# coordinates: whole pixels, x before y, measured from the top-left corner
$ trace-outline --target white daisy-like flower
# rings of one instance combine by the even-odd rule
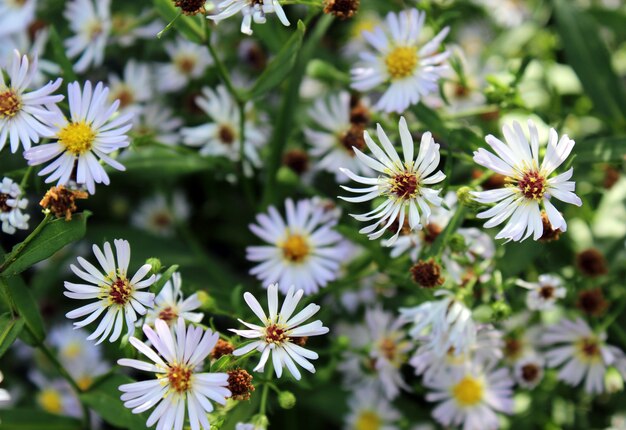
[[[191,146],[200,147],[200,155],[225,157],[232,161],[239,161],[241,141],[240,136],[240,113],[236,102],[224,86],[220,84],[215,91],[205,86],[202,90],[202,95],[196,98],[196,104],[211,118],[212,122],[194,127],[183,128],[181,132],[184,143]],[[245,139],[243,151],[246,160],[258,167],[261,162],[258,151],[267,141],[267,134],[253,122],[253,103],[247,103],[245,110]]]
[[[81,404],[69,383],[63,378],[50,379],[43,375],[38,370],[34,370],[27,375],[38,389],[37,393],[34,395],[34,399],[38,406],[45,411],[52,414],[63,415],[78,418],[82,416],[82,411]]]
[[[32,143],[38,143],[41,137],[51,137],[55,134],[52,124],[59,120],[60,115],[55,105],[65,97],[51,94],[59,88],[62,82],[60,77],[55,82],[49,81],[45,86],[33,91],[27,91],[34,76],[37,72],[37,56],[31,64],[26,55],[21,56],[18,51],[14,51],[13,61],[10,67],[6,71],[9,78],[9,84],[5,82],[3,70],[0,70],[0,151],[9,139],[12,153],[17,152],[20,145],[26,150],[30,149]]]
[[[69,26],[74,35],[64,41],[68,57],[72,59],[77,58],[73,66],[75,71],[80,73],[84,72],[91,66],[101,66],[104,60],[105,50],[111,29],[110,8],[111,0],[71,0],[66,5],[64,16],[69,22]]]
[[[314,166],[318,170],[327,171],[335,174],[336,182],[345,183],[348,179],[338,170],[341,166],[361,175],[371,174],[371,168],[357,160],[353,147],[363,150],[365,145],[363,139],[363,127],[354,126],[351,120],[350,94],[344,90],[326,100],[318,98],[311,109],[307,113],[320,130],[306,128],[304,132],[307,142],[311,145],[310,154],[318,159]]]
[[[424,381],[424,385],[433,391],[426,394],[426,400],[433,402],[440,402],[432,412],[433,417],[444,426],[462,426],[463,430],[494,430],[500,427],[497,412],[508,414],[513,414],[513,382],[507,369],[501,368],[496,370],[471,368],[460,369],[452,374],[444,375],[436,380]]]
[[[28,202],[27,198],[22,197],[23,193],[19,185],[9,178],[5,176],[0,183],[0,222],[2,226],[2,232],[9,234],[14,234],[17,229],[25,230],[28,229],[28,222],[31,216],[22,212],[27,208]]]
[[[157,103],[151,103],[143,107],[137,118],[133,131],[139,136],[144,136],[149,137],[161,143],[169,145],[176,145],[180,143],[179,129],[183,126],[183,121],[181,118],[174,116],[174,112],[170,107]]]
[[[337,222],[332,219],[322,223],[325,213],[324,209],[309,200],[300,200],[296,204],[289,198],[285,201],[286,215],[286,223],[274,206],[268,207],[268,213],[258,214],[256,218],[258,224],[250,224],[249,227],[254,234],[270,245],[246,247],[247,260],[261,263],[249,271],[265,284],[279,282],[285,294],[289,285],[299,285],[307,295],[315,293],[330,282],[336,279],[343,256],[343,249],[338,246],[342,240],[342,236],[333,229]]]
[[[563,365],[558,374],[558,379],[572,386],[577,386],[584,380],[584,390],[591,394],[599,394],[605,392],[605,384],[604,377],[606,370],[623,352],[616,347],[606,344],[606,333],[595,333],[584,320],[578,318],[574,320],[564,319],[558,323],[547,328],[542,335],[540,341],[544,346],[551,347],[545,354],[548,367],[554,368]]]
[[[128,341],[152,362],[130,359],[120,359],[117,364],[156,374],[156,378],[122,385],[118,388],[124,393],[121,397],[125,407],[132,409],[132,413],[142,413],[155,406],[145,425],[150,427],[157,423],[157,429],[183,430],[187,414],[191,429],[196,430],[202,429],[207,430],[212,429],[206,414],[213,411],[214,407],[211,401],[224,405],[231,393],[228,389],[228,374],[201,372],[202,363],[211,352],[218,340],[220,334],[209,329],[205,331],[200,327],[186,326],[181,317],[177,322],[175,330],[171,330],[162,319],[155,322],[156,332],[148,325],[143,325],[143,330],[152,347],[132,336]]]
[[[565,134],[559,139],[556,131],[551,128],[545,155],[541,164],[539,162],[539,138],[537,129],[532,120],[528,120],[530,143],[518,122],[513,122],[513,127],[502,126],[506,144],[490,134],[485,139],[497,155],[481,148],[474,153],[474,162],[505,176],[507,183],[504,188],[472,193],[476,201],[485,204],[498,203],[493,207],[477,214],[478,218],[491,218],[485,224],[486,228],[495,227],[508,220],[504,228],[496,235],[496,239],[519,241],[525,240],[532,235],[534,240],[538,240],[543,234],[543,225],[541,217],[541,205],[545,209],[552,228],[563,231],[567,229],[566,221],[551,202],[552,197],[570,204],[580,206],[582,201],[574,192],[576,183],[569,180],[573,173],[573,168],[553,177],[549,177],[566,159],[576,143]]]
[[[158,194],[151,198],[142,202],[136,212],[132,215],[131,222],[136,227],[162,237],[172,237],[175,233],[176,225],[187,220],[190,214],[190,208],[189,203],[183,193],[179,192],[173,192],[169,202],[164,194]]]
[[[213,62],[207,47],[186,40],[181,37],[177,37],[175,41],[165,43],[164,46],[166,52],[170,58],[170,63],[162,64],[157,67],[156,74],[158,78],[156,81],[157,90],[165,93],[178,91],[184,88],[189,82],[202,76],[206,70]]]
[[[110,91],[107,99],[111,103],[116,100],[120,101],[119,108],[121,112],[132,112],[136,116],[142,108],[141,104],[150,100],[153,94],[152,81],[152,76],[150,68],[147,64],[140,63],[131,58],[125,65],[122,78],[114,74],[109,75],[109,85]]]
[[[95,193],[95,183],[109,184],[110,180],[99,160],[118,170],[125,170],[124,166],[107,154],[129,145],[129,139],[126,134],[131,128],[131,113],[115,116],[120,103],[118,99],[110,105],[107,101],[109,90],[100,82],[92,89],[91,81],[87,81],[82,92],[78,81],[68,85],[68,94],[70,113],[70,120],[62,116],[55,126],[56,142],[33,147],[23,153],[29,165],[38,165],[54,160],[46,167],[39,172],[40,176],[50,175],[45,179],[46,184],[57,180],[57,185],[64,185],[69,183],[74,170],[76,170],[76,184],[85,185],[91,194]]]
[[[344,200],[355,203],[373,200],[379,197],[386,197],[386,200],[375,209],[362,215],[351,215],[357,220],[366,222],[377,220],[372,224],[359,231],[373,240],[379,238],[396,220],[401,227],[407,215],[410,230],[417,230],[428,224],[431,213],[431,206],[440,206],[443,199],[439,196],[440,190],[433,190],[427,186],[442,182],[445,176],[440,170],[435,172],[440,162],[439,144],[436,144],[430,132],[426,132],[422,136],[418,154],[414,161],[414,142],[403,116],[398,123],[404,161],[403,162],[379,123],[377,127],[377,133],[383,150],[373,141],[367,132],[364,133],[365,143],[375,158],[366,155],[356,148],[353,149],[360,161],[382,175],[375,177],[366,177],[360,176],[347,169],[340,168],[350,179],[369,187],[357,189],[341,186],[345,190],[362,195],[355,197],[338,197]],[[394,236],[385,242],[386,246],[391,246],[402,231],[399,227]]]
[[[444,64],[449,55],[448,51],[440,51],[440,45],[449,32],[449,27],[445,28],[427,43],[422,44],[420,39],[425,19],[425,13],[414,9],[396,14],[392,12],[387,15],[385,25],[377,27],[372,32],[364,31],[363,36],[376,51],[362,52],[360,56],[362,62],[352,70],[352,88],[364,92],[372,90],[381,85],[389,86],[375,107],[384,111],[402,113],[410,106],[418,103],[424,96],[437,91],[439,79],[444,71],[448,70],[448,66]]]
[[[279,19],[284,26],[289,26],[290,24],[278,0],[266,0],[262,1],[254,0],[224,0],[217,4],[218,10],[218,14],[210,15],[207,18],[217,23],[234,15],[241,12],[243,16],[243,20],[241,26],[241,32],[250,36],[253,32],[251,28],[252,21],[258,24],[262,24],[266,22],[266,14],[275,12]]]
[[[145,320],[146,324],[153,325],[158,318],[170,325],[180,318],[189,322],[198,323],[202,320],[203,316],[202,312],[192,312],[200,307],[201,303],[196,292],[184,300],[182,289],[182,276],[177,272],[172,275],[172,278],[165,283],[162,289],[156,297],[154,303],[154,307],[148,310]]]
[[[389,400],[395,399],[400,393],[400,388],[410,392],[410,388],[402,378],[401,367],[408,362],[409,352],[413,347],[412,342],[406,338],[406,332],[401,328],[407,321],[393,316],[379,307],[366,310],[365,317],[365,325],[351,328],[345,333],[351,340],[351,350],[344,353],[344,361],[340,366],[346,386],[351,389],[366,387],[381,393]]]
[[[517,285],[529,290],[526,299],[526,303],[529,310],[548,310],[553,308],[557,300],[565,297],[567,290],[562,284],[562,280],[558,277],[550,275],[544,274],[539,276],[538,281],[534,283],[519,280],[515,281]]]
[[[437,290],[434,295],[445,297],[436,301],[427,301],[414,308],[401,308],[400,312],[405,319],[413,324],[409,333],[415,338],[427,339],[426,344],[439,356],[443,356],[452,348],[458,354],[468,354],[476,341],[477,329],[472,317],[472,312],[461,302],[455,298],[452,292],[445,290]],[[428,337],[424,337],[427,333]]]
[[[398,410],[394,408],[388,400],[377,391],[372,389],[363,389],[354,391],[348,402],[350,410],[346,416],[346,430],[364,430],[368,429],[385,430],[396,430],[399,428],[396,424],[402,417]]]
[[[37,4],[37,0],[0,0],[0,39],[8,35],[23,32],[27,29],[34,19]]]
[[[261,358],[254,371],[263,372],[266,363],[271,356],[276,377],[281,378],[284,365],[296,380],[301,380],[301,374],[296,364],[315,374],[315,368],[309,360],[314,360],[318,358],[318,354],[299,345],[303,338],[322,335],[328,333],[329,329],[319,320],[302,325],[301,324],[319,311],[319,305],[312,303],[296,314],[292,315],[304,293],[303,289],[296,290],[293,286],[287,291],[285,299],[279,311],[278,306],[278,284],[272,284],[267,287],[268,307],[268,315],[266,315],[256,298],[249,292],[244,293],[244,299],[254,313],[261,321],[261,326],[238,320],[249,329],[245,330],[228,329],[240,336],[250,339],[257,339],[235,350],[232,355],[241,356],[253,350],[261,351]]]
[[[544,370],[544,360],[539,354],[529,354],[518,361],[515,365],[513,371],[514,377],[517,383],[522,387],[528,389],[533,389],[540,383],[543,378]]]
[[[78,257],[80,268],[72,264],[69,268],[79,277],[88,283],[77,284],[66,281],[64,295],[72,299],[85,300],[97,300],[65,314],[67,318],[74,319],[89,315],[84,319],[73,324],[77,328],[83,327],[94,321],[106,311],[97,328],[87,339],[92,340],[98,338],[98,345],[108,337],[111,343],[120,338],[125,320],[129,335],[133,333],[137,314],[144,315],[154,302],[154,294],[140,290],[147,288],[155,282],[157,276],[153,275],[144,279],[152,268],[149,264],[143,265],[132,278],[128,278],[127,273],[130,260],[130,246],[127,240],[115,239],[114,243],[116,248],[117,260],[108,241],[104,243],[103,253],[98,246],[93,245],[93,251],[104,273],[82,257]]]

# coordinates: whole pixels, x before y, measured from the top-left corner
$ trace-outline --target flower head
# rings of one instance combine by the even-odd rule
[[[76,183],[85,185],[91,194],[95,193],[95,183],[109,184],[110,180],[99,160],[118,170],[125,170],[124,166],[107,155],[130,144],[127,134],[131,127],[131,114],[115,115],[119,106],[119,99],[108,105],[107,98],[109,91],[100,81],[93,89],[91,82],[87,80],[82,91],[78,82],[68,84],[68,93],[70,112],[70,120],[62,116],[55,125],[56,142],[33,147],[23,153],[29,165],[38,165],[51,161],[49,165],[39,172],[40,177],[47,175],[46,184],[57,180],[57,185],[65,185],[69,183],[75,170]]]
[[[239,320],[248,330],[229,329],[234,333],[249,339],[258,339],[233,351],[234,356],[241,356],[255,349],[262,354],[260,361],[254,370],[262,372],[271,354],[275,375],[280,378],[285,365],[295,379],[300,380],[301,374],[295,363],[314,374],[315,368],[308,360],[318,359],[318,354],[298,345],[300,338],[322,335],[328,333],[329,329],[319,320],[301,326],[301,324],[319,311],[320,307],[312,303],[307,306],[295,315],[293,315],[297,305],[304,294],[304,290],[295,291],[292,286],[288,291],[279,312],[278,307],[278,284],[273,284],[267,287],[268,307],[269,313],[266,315],[256,298],[247,291],[244,295],[245,301],[262,323],[260,326]]]
[[[22,210],[25,210],[28,204],[28,200],[22,197],[23,193],[19,185],[9,178],[5,176],[0,183],[0,222],[2,226],[2,232],[9,234],[14,234],[18,228],[24,230],[28,229],[28,222],[31,216],[23,213]]]
[[[182,287],[182,276],[177,272],[172,275],[172,278],[165,283],[162,289],[156,297],[154,303],[154,307],[147,311],[145,323],[152,325],[158,319],[162,320],[171,325],[180,318],[191,322],[198,323],[202,320],[203,316],[202,312],[192,312],[200,307],[201,303],[196,292],[187,298],[183,300]]]
[[[78,257],[80,268],[72,264],[70,269],[88,284],[77,284],[65,281],[64,285],[67,290],[64,295],[72,299],[85,300],[97,299],[95,301],[66,314],[67,318],[74,319],[88,315],[84,320],[73,323],[76,328],[87,326],[107,310],[97,328],[87,339],[91,340],[99,337],[98,344],[110,336],[111,343],[120,337],[125,320],[129,335],[134,331],[134,324],[137,319],[137,314],[144,315],[147,311],[146,307],[152,308],[155,294],[139,291],[148,287],[155,282],[156,276],[152,274],[149,278],[144,279],[151,269],[149,264],[143,265],[132,278],[128,278],[128,268],[130,260],[130,246],[127,240],[116,239],[114,242],[117,254],[117,260],[108,241],[104,243],[103,252],[94,244],[93,251],[104,272],[102,272],[82,257]]]
[[[476,201],[485,204],[497,203],[494,207],[479,213],[477,218],[491,218],[484,225],[489,228],[497,226],[508,220],[504,228],[496,235],[496,239],[502,238],[515,241],[524,240],[532,235],[534,240],[540,239],[544,232],[541,211],[543,205],[553,229],[567,230],[567,225],[563,217],[550,201],[553,198],[579,206],[583,203],[574,192],[575,183],[569,180],[573,173],[573,168],[553,177],[549,177],[567,158],[576,143],[565,135],[559,139],[555,130],[551,129],[544,160],[539,164],[539,139],[537,130],[533,122],[529,120],[530,143],[518,122],[513,122],[513,127],[504,124],[503,131],[506,143],[489,134],[485,141],[495,150],[496,155],[482,148],[474,153],[474,161],[506,177],[504,188],[472,193]]]
[[[37,0],[4,0],[0,2],[0,38],[3,38],[8,35],[18,34],[27,29],[34,19],[37,5]]]
[[[117,364],[156,374],[156,378],[122,385],[118,388],[123,392],[121,399],[127,408],[131,408],[133,413],[141,413],[157,405],[146,422],[146,426],[150,427],[158,422],[157,428],[182,430],[185,422],[185,409],[187,409],[191,428],[210,430],[211,426],[206,415],[214,410],[211,401],[224,405],[231,392],[227,389],[228,373],[201,373],[200,368],[202,363],[211,351],[219,338],[219,334],[199,327],[186,326],[181,317],[176,323],[175,330],[171,331],[167,324],[161,320],[155,321],[155,331],[148,325],[143,325],[143,330],[152,347],[134,337],[129,338],[130,343],[152,362],[148,362],[132,359],[120,359]]]
[[[425,13],[415,9],[387,14],[385,26],[375,27],[373,31],[364,31],[363,36],[375,51],[361,53],[362,63],[352,70],[352,87],[359,91],[369,91],[381,85],[389,86],[375,107],[384,111],[402,113],[410,106],[416,104],[425,96],[436,91],[441,74],[449,68],[444,63],[450,55],[448,51],[439,52],[441,43],[448,33],[449,27],[445,28],[427,43],[422,44],[420,39],[425,20]]]
[[[558,299],[565,297],[567,291],[565,287],[562,286],[562,280],[556,276],[546,275],[540,275],[537,283],[532,283],[520,280],[516,281],[518,285],[529,290],[526,301],[527,307],[531,310],[544,310],[551,309]]]
[[[342,186],[345,190],[362,195],[355,197],[339,197],[350,202],[363,202],[386,196],[386,201],[373,210],[362,215],[351,215],[359,221],[376,221],[359,232],[367,234],[370,239],[377,239],[396,221],[402,227],[408,214],[409,228],[413,230],[420,229],[427,224],[432,211],[430,206],[441,206],[442,199],[439,195],[440,190],[433,190],[427,186],[443,181],[445,175],[440,171],[436,171],[440,161],[439,144],[435,143],[430,132],[423,133],[418,154],[414,160],[414,142],[403,116],[399,123],[400,138],[402,143],[404,161],[402,161],[380,124],[377,130],[382,149],[370,138],[369,134],[365,132],[365,142],[375,159],[354,148],[355,153],[362,163],[382,174],[377,177],[367,177],[359,176],[347,169],[341,169],[348,177],[369,187],[356,189]],[[399,236],[402,228],[398,228],[394,236],[384,243],[390,247]]]
[[[111,0],[73,0],[67,2],[64,14],[74,35],[65,40],[65,45],[68,57],[73,58],[79,57],[74,64],[74,70],[80,73],[85,72],[91,65],[98,66],[103,63],[105,50],[111,29],[110,8]]]
[[[209,52],[206,46],[202,46],[179,37],[173,42],[167,42],[164,46],[167,53],[170,58],[170,62],[166,64],[161,64],[157,69],[156,73],[158,77],[156,84],[158,90],[164,92],[175,92],[184,88],[191,80],[199,78],[213,62]]]
[[[256,24],[262,24],[266,22],[266,13],[275,13],[283,25],[289,26],[290,24],[278,0],[266,0],[262,1],[256,0],[222,0],[217,6],[219,10],[217,14],[208,16],[207,18],[216,22],[219,22],[241,12],[244,17],[241,26],[241,32],[248,35],[252,34],[251,24],[253,19]]]

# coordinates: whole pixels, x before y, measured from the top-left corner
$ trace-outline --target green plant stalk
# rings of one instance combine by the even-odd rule
[[[175,23],[182,15],[182,13],[180,13],[166,25],[166,27],[157,34],[157,38],[159,39],[171,29]]]
[[[26,191],[26,186],[29,178],[34,168],[33,166],[29,166],[26,171],[20,182],[19,186],[23,193],[24,192]]]
[[[44,218],[41,222],[33,231],[23,242],[19,244],[15,250],[8,254],[6,260],[0,266],[0,274],[2,274],[19,256],[24,249],[43,229],[52,219],[52,215],[50,212],[46,212],[46,214]]]
[[[245,125],[246,115],[245,117],[246,101],[238,101],[239,115],[239,137],[240,141],[239,152],[239,158],[240,182],[247,200],[250,206],[254,208],[255,202],[251,184],[245,173],[246,162],[247,162],[245,154],[245,140],[246,136],[245,131]]]
[[[247,102],[245,98],[234,86],[227,70],[217,53],[211,42],[211,31],[205,19],[203,20],[204,36],[204,40],[212,58],[219,76],[226,86],[229,92],[239,104]]]
[[[272,362],[268,360],[267,366],[264,374],[266,382],[264,382],[263,386],[263,390],[261,396],[260,406],[259,413],[261,415],[266,415],[267,405],[268,396],[270,388],[270,383],[266,381],[270,381],[273,370],[273,366]]]

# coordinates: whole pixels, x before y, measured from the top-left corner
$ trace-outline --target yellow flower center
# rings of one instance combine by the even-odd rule
[[[88,375],[85,375],[76,380],[76,382],[78,386],[81,390],[86,390],[92,385],[93,381],[92,377]]]
[[[477,404],[483,399],[484,391],[483,384],[480,380],[470,376],[465,376],[462,380],[455,385],[452,390],[452,395],[459,405],[464,406],[472,406]]]
[[[119,104],[120,109],[130,106],[135,100],[134,94],[131,88],[124,84],[121,84],[111,93],[110,98],[112,100],[120,100],[120,106]]]
[[[404,47],[402,46],[394,48],[386,57],[385,62],[388,72],[392,79],[397,79],[404,78],[411,75],[414,71],[418,61],[417,49],[414,47]]]
[[[376,430],[380,429],[382,424],[380,416],[376,412],[372,411],[362,411],[359,415],[355,423],[355,430]]]
[[[183,393],[189,390],[191,386],[192,371],[190,367],[178,365],[174,365],[169,368],[167,375],[167,379],[168,377],[170,387],[175,391],[179,393]]]
[[[310,249],[309,245],[306,238],[301,235],[297,234],[290,234],[287,239],[283,242],[281,246],[283,253],[285,259],[295,263],[301,263],[309,255]]]
[[[83,122],[77,123],[70,123],[57,133],[59,143],[65,146],[66,150],[78,156],[88,152],[92,147],[96,135],[90,126]]]
[[[11,89],[8,89],[1,93],[0,94],[0,118],[12,118],[20,111],[21,107],[21,101],[18,95]]]
[[[62,400],[61,396],[59,392],[50,388],[42,390],[38,396],[38,401],[42,408],[46,411],[52,413],[58,414],[62,413],[63,409]]]
[[[65,347],[62,352],[64,356],[68,359],[72,360],[78,357],[82,351],[82,346],[79,341],[74,341],[69,343],[65,346]]]

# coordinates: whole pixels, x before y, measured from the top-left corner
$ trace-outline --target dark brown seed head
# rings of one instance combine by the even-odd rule
[[[283,164],[288,167],[298,175],[302,175],[309,170],[309,161],[308,154],[304,151],[300,149],[291,149],[286,152],[283,157]]]
[[[79,199],[88,199],[88,192],[71,190],[61,185],[50,188],[39,203],[44,209],[48,209],[58,218],[63,218],[67,221],[72,220],[72,214],[77,211],[76,200]]]
[[[251,382],[253,378],[245,369],[234,369],[227,372],[228,376],[228,389],[231,391],[233,400],[248,400],[255,389]]]
[[[588,315],[597,317],[603,315],[608,307],[608,303],[603,294],[602,290],[598,287],[593,289],[579,292],[576,306]]]
[[[183,14],[188,15],[193,15],[201,13],[206,13],[205,7],[205,0],[174,0],[174,5],[180,8]]]
[[[216,360],[226,355],[230,355],[234,351],[234,347],[231,343],[227,341],[222,339],[218,339],[217,343],[211,353],[211,358]]]
[[[608,272],[607,264],[605,258],[601,252],[594,248],[590,248],[577,254],[576,259],[576,265],[581,273],[586,276],[595,277],[603,275]]]
[[[411,267],[410,271],[413,279],[416,283],[425,288],[434,288],[443,284],[444,279],[441,276],[441,267],[431,259],[427,261],[421,260]]]
[[[354,16],[357,12],[359,8],[360,4],[360,0],[325,0],[324,5],[324,13],[333,15],[337,17],[342,20],[348,19]]]

